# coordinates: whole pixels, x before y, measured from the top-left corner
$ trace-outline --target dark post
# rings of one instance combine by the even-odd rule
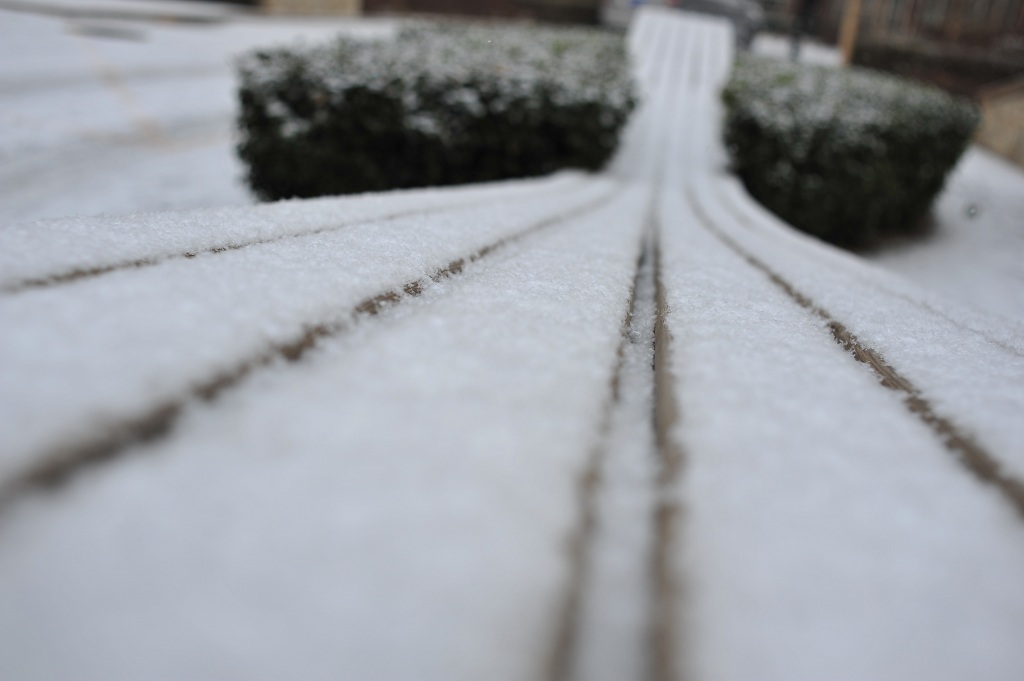
[[[814,12],[819,0],[794,0],[794,9],[791,27],[791,60],[795,62],[799,57],[802,34],[807,33],[813,20]]]

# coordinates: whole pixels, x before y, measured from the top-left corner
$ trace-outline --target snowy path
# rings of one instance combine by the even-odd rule
[[[1024,328],[929,296],[891,275],[780,227],[724,172],[716,94],[732,59],[729,29],[718,21],[650,8],[629,33],[646,96],[608,173],[215,210],[50,222],[0,232],[0,328],[0,404],[0,679],[100,679],[621,680],[1018,679],[1024,655]]]

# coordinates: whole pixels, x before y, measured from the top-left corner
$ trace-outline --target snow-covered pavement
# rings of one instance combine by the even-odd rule
[[[646,96],[609,171],[467,187],[116,218],[68,219],[0,229],[0,329],[0,442],[0,679],[357,679],[369,681],[547,679],[749,681],[1017,679],[1024,664],[1024,329],[1007,319],[963,308],[856,258],[783,229],[725,173],[716,94],[732,59],[730,29],[720,21],[648,8],[629,33]]]

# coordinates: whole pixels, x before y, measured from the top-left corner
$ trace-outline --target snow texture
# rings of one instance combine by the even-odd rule
[[[795,291],[839,321],[913,382],[940,413],[972,436],[1011,474],[1021,479],[1024,335],[1018,321],[958,302],[786,228],[753,203],[725,172],[717,94],[732,60],[732,37],[722,21],[645,8],[629,31],[643,97],[616,160],[602,176],[572,174],[484,186],[105,219],[68,219],[0,230],[3,290],[0,294],[0,481],[15,480],[44,461],[171,401],[182,408],[167,433],[78,471],[56,489],[33,489],[0,508],[0,678],[43,681],[119,679],[363,679],[370,681],[553,678],[554,659],[569,680],[654,678],[653,643],[668,644],[659,676],[703,681],[1016,680],[1024,666],[1024,521],[993,485],[983,485],[878,376],[835,341],[826,321],[797,302]],[[324,323],[333,330],[295,362],[274,355],[213,400],[196,398],[194,387]],[[369,315],[352,315],[361,301],[414,283],[418,289]],[[991,158],[968,157],[964,177],[993,173]],[[678,508],[675,525],[657,526],[656,508]],[[666,451],[683,454],[678,470],[665,476]],[[666,570],[674,588],[653,583],[656,570]],[[117,268],[63,281],[74,270]],[[993,198],[1017,185],[991,184]]]
[[[19,330],[0,339],[4,383],[0,399],[10,406],[0,414],[0,481],[39,456],[109,427],[109,422],[127,414],[143,414],[184,394],[209,376],[226,375],[245,361],[262,356],[269,347],[299,338],[310,326],[343,323],[362,301],[429,277],[449,265],[507,237],[590,202],[609,191],[609,182],[596,180],[573,193],[542,191],[532,202],[520,196],[516,209],[497,212],[488,204],[430,214],[426,211],[390,220],[358,222],[346,228],[188,258],[166,260],[154,266],[118,271],[73,285],[32,290],[0,300],[0,326]]]
[[[643,678],[648,669],[646,659],[649,651],[647,618],[653,596],[649,587],[649,559],[654,544],[653,529],[650,522],[656,503],[654,484],[659,470],[652,413],[654,401],[653,387],[654,327],[656,312],[654,301],[654,254],[652,246],[646,252],[634,294],[629,327],[620,358],[618,398],[609,415],[607,436],[598,454],[598,492],[595,506],[596,526],[591,550],[587,585],[581,611],[574,672],[576,678],[596,681]]]
[[[991,451],[1018,477],[1024,474],[1024,421],[1018,417],[1024,412],[1024,347],[1021,334],[1009,332],[1005,323],[1002,331],[987,333],[985,326],[998,326],[997,320],[987,320],[987,324],[972,323],[981,315],[966,316],[962,321],[953,305],[931,305],[905,288],[900,296],[873,285],[871,268],[851,259],[845,260],[846,267],[836,267],[817,252],[825,249],[807,240],[812,247],[798,250],[783,242],[797,241],[790,229],[782,229],[760,212],[760,219],[771,224],[767,229],[753,221],[737,227],[727,219],[719,219],[732,237],[755,252],[772,268],[842,322],[907,377],[939,408],[940,413],[954,415],[954,420]],[[710,200],[708,210],[726,212],[711,202],[715,189],[708,187],[697,192]],[[858,296],[850,296],[851,289],[858,291]]]
[[[636,219],[648,193],[639,187],[619,195],[598,214],[570,220],[514,243],[467,271],[463,279],[440,285],[374,324],[365,324],[296,367],[277,367],[210,409],[197,408],[173,437],[56,499],[24,507],[23,525],[7,526],[0,565],[0,671],[5,678],[52,678],[74,668],[77,678],[201,678],[518,679],[539,676],[565,575],[560,545],[574,520],[574,480],[593,446],[611,380],[638,253],[640,222]],[[56,592],[44,586],[53,574],[38,567],[75,564]],[[110,563],[128,545],[133,546],[127,570]],[[44,639],[48,655],[30,653]],[[94,548],[76,559],[83,541]]]
[[[14,222],[45,218],[249,204],[253,202],[241,179],[242,169],[234,153],[235,83],[233,60],[252,48],[328,39],[340,34],[377,39],[395,35],[394,20],[289,19],[252,16],[214,24],[195,24],[94,17],[66,18],[0,10],[0,231]],[[136,7],[141,14],[163,4],[139,1],[118,3]],[[65,3],[87,13],[95,8],[89,0]],[[185,2],[199,12],[206,3]]]
[[[947,189],[939,198],[933,214],[933,233],[922,243],[906,243],[871,256],[874,263],[963,304],[1007,317],[1019,323],[1024,321],[1024,260],[1020,256],[1024,243],[1024,170],[979,147],[969,149],[947,182]]]
[[[662,214],[675,216],[671,229],[664,229],[663,258],[681,422],[676,435],[687,455],[686,471],[677,489],[687,515],[678,557],[678,569],[686,586],[680,646],[695,679],[904,679],[1016,679],[1022,660],[1016,641],[1024,627],[1024,532],[1010,508],[966,474],[942,444],[903,408],[898,396],[880,388],[877,379],[833,342],[823,322],[811,316],[703,230],[678,196],[667,196]]]
[[[261,242],[327,233],[365,222],[475,204],[485,205],[497,200],[513,200],[536,188],[543,189],[549,185],[552,193],[564,191],[583,181],[580,174],[563,173],[548,179],[523,181],[518,183],[493,183],[455,189],[435,189],[400,191],[339,199],[325,198],[306,201],[285,201],[253,207],[167,212],[115,217],[67,218],[18,224],[0,232],[0,288],[16,288],[25,284],[104,268],[128,266],[137,263],[153,264],[167,259]]]

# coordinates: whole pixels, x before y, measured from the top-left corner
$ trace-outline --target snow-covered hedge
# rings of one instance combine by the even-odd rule
[[[948,175],[967,145],[979,120],[974,106],[934,88],[860,69],[840,70],[796,65],[783,61],[747,58],[739,60],[722,96],[726,106],[725,139],[733,167],[753,196],[791,225],[845,247],[867,247],[891,235],[914,233]]]
[[[406,187],[464,183],[543,174],[565,167],[600,169],[615,149],[621,129],[636,102],[623,38],[597,30],[444,24],[407,27],[394,40],[370,42],[341,38],[325,46],[267,50],[252,53],[240,59],[240,157],[247,163],[250,186],[263,198],[324,195]]]

